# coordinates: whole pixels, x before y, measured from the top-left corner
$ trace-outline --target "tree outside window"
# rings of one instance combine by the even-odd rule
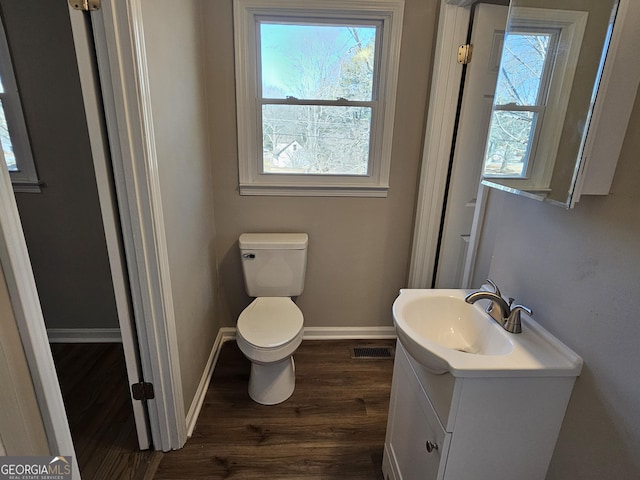
[[[234,0],[234,21],[236,64],[236,96],[238,112],[239,184],[242,195],[386,196],[388,190],[404,0],[386,0],[380,3],[369,0],[351,0],[344,2],[325,0]]]
[[[298,25],[265,22],[260,25],[261,57],[263,172],[272,173],[364,175],[368,174],[375,48],[376,26]]]

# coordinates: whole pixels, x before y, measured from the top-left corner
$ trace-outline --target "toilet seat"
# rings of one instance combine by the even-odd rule
[[[271,348],[278,347],[293,340],[303,327],[303,316],[301,311],[289,297],[257,297],[240,315],[237,322],[237,329],[244,339],[252,345],[259,348]]]
[[[286,358],[292,354],[301,343],[303,334],[303,313],[289,297],[258,297],[247,307],[243,311],[238,318],[236,339],[239,347],[250,360],[261,362],[276,362]]]

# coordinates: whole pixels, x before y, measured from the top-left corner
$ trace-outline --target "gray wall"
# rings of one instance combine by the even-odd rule
[[[217,280],[214,241],[213,190],[208,139],[205,85],[204,81],[200,0],[145,0],[142,5],[157,156],[157,166],[161,185],[163,214],[167,245],[185,410],[189,409],[204,370],[219,328],[216,317]]]
[[[237,241],[241,232],[305,232],[309,234],[309,254],[305,291],[297,300],[305,316],[305,326],[391,326],[391,304],[406,282],[418,175],[436,24],[438,0],[406,0],[405,10],[391,170],[389,197],[385,198],[252,197],[239,195],[235,106],[232,0],[205,1],[205,9],[209,115],[213,149],[214,199],[216,206],[217,249],[220,265],[222,320],[225,325],[234,325],[238,315],[250,301],[244,291]]]
[[[640,478],[640,384],[638,380],[640,325],[638,317],[640,310],[640,190],[640,163],[637,158],[640,147],[640,97],[637,97],[623,150],[616,172],[611,194],[604,197],[583,197],[573,210],[568,210],[494,190],[487,211],[487,237],[480,250],[481,260],[490,263],[490,275],[502,288],[504,293],[533,308],[536,320],[582,356],[585,362],[582,374],[577,381],[547,478],[551,480],[616,478],[621,479]]]
[[[119,328],[88,135],[66,1],[32,0],[27,2],[0,0],[2,11],[36,165],[40,179],[47,184],[41,193],[18,193],[16,197],[47,327],[52,328]]]

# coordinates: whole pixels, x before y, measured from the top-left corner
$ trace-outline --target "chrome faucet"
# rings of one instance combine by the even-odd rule
[[[493,287],[494,292],[481,290],[469,294],[464,298],[467,303],[472,304],[479,300],[489,300],[491,301],[486,310],[489,315],[506,330],[511,333],[522,333],[521,320],[521,312],[524,312],[530,316],[533,315],[532,310],[522,305],[511,306],[514,300],[510,297],[508,302],[503,298],[498,287],[492,280],[488,279],[487,282]]]

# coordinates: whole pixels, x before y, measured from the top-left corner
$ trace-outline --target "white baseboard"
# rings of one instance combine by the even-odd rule
[[[368,327],[305,327],[303,340],[331,340],[354,339],[368,340],[383,339],[396,339],[396,334],[394,326],[372,326]]]
[[[219,331],[213,346],[199,385],[186,417],[187,436],[191,437],[204,401],[209,384],[223,344],[236,338],[236,327],[223,327]],[[392,339],[396,338],[394,326],[387,327],[305,327],[303,339],[308,340],[371,339]]]
[[[206,365],[201,379],[186,417],[187,437],[191,436],[196,425],[197,419],[202,408],[208,387],[216,365],[222,345],[227,341],[235,339],[235,335],[236,329],[231,327],[224,327],[219,330]]]
[[[370,326],[368,327],[304,327],[303,340],[340,340],[351,339],[358,340],[393,339],[397,338],[394,326]],[[235,339],[236,335],[236,327],[225,327],[220,330],[224,332],[224,342]]]
[[[48,339],[50,343],[122,343],[120,328],[99,329],[77,328],[51,328],[47,330]]]

